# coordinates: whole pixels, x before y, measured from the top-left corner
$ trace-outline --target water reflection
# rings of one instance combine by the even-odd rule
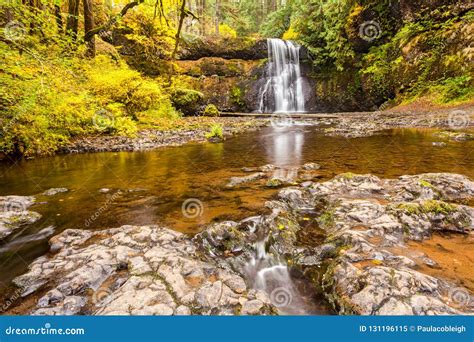
[[[303,162],[303,152],[305,137],[304,131],[298,127],[275,127],[273,133],[262,137],[262,143],[265,148],[267,159],[271,164],[281,167],[292,167],[301,165]]]

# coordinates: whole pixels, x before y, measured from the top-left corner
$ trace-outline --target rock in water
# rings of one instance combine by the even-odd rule
[[[48,196],[54,196],[60,193],[64,193],[69,191],[69,189],[65,188],[52,188],[43,192],[43,195]]]
[[[24,225],[31,224],[42,218],[40,214],[27,209],[32,206],[35,201],[35,198],[30,196],[5,196],[0,198],[0,239],[5,238],[11,234],[17,229]]]

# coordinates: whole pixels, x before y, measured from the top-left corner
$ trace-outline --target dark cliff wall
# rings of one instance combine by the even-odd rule
[[[474,38],[473,1],[434,0],[412,0],[386,1],[363,0],[355,1],[345,23],[343,35],[355,56],[341,70],[332,65],[314,65],[314,57],[306,49],[302,48],[302,71],[306,88],[307,110],[313,112],[360,111],[376,110],[387,103],[394,104],[410,97],[423,95],[432,87],[448,83],[453,85],[453,89],[440,87],[441,92],[462,92],[463,88],[472,87],[472,79],[467,76],[472,69],[472,42]],[[126,31],[114,33],[113,42],[131,66],[150,76],[170,76],[181,84],[202,94],[200,107],[213,103],[222,111],[251,112],[259,109],[259,92],[265,81],[263,77],[267,60],[267,44],[265,39],[258,40],[249,38],[225,39],[205,38],[183,43],[177,61],[172,63],[158,53],[146,54],[140,46],[126,38]],[[367,23],[375,23],[379,35],[374,40],[361,36],[361,27]]]

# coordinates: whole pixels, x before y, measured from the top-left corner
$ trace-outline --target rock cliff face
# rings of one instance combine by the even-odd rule
[[[406,96],[421,96],[431,84],[441,84],[447,79],[465,76],[472,60],[471,44],[474,27],[472,20],[473,3],[469,1],[439,0],[395,1],[384,3],[370,0],[361,5],[355,5],[348,14],[342,33],[355,56],[339,71],[331,64],[315,67],[313,63],[313,56],[303,48],[301,52],[302,74],[308,86],[306,90],[306,109],[310,112],[376,111],[387,102],[391,104]],[[253,112],[259,108],[259,94],[265,83],[264,76],[268,54],[268,48],[266,39],[242,38],[227,39],[211,37],[207,38],[197,38],[182,43],[175,67],[159,50],[151,53],[137,42],[126,38],[131,30],[121,29],[113,33],[110,42],[119,47],[119,52],[130,65],[148,75],[157,76],[171,74],[189,87],[203,94],[199,108],[213,103],[223,112]],[[361,34],[361,27],[371,22],[374,36],[368,39]],[[455,88],[446,96],[451,97],[463,91]],[[191,114],[185,111],[185,115],[197,115],[199,110],[193,109]],[[469,85],[463,83],[459,88],[465,88]],[[457,82],[465,82],[458,78]]]

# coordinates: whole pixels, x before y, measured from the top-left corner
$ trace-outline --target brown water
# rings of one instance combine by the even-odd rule
[[[39,202],[48,202],[35,205],[33,209],[44,216],[37,224],[19,230],[0,245],[0,281],[7,283],[15,276],[23,273],[33,259],[48,252],[47,237],[35,235],[44,228],[52,227],[55,235],[68,228],[85,229],[97,229],[122,226],[128,224],[134,225],[163,224],[185,233],[195,233],[211,222],[252,216],[261,211],[263,203],[274,195],[276,191],[258,187],[251,187],[235,190],[224,189],[229,177],[243,175],[240,168],[272,164],[283,166],[294,166],[309,162],[316,162],[322,165],[324,180],[344,172],[369,173],[388,178],[408,174],[431,172],[456,172],[474,178],[474,142],[449,142],[447,147],[435,147],[432,143],[440,140],[429,130],[394,130],[372,137],[352,139],[325,136],[314,126],[295,126],[290,128],[266,128],[258,132],[247,133],[218,144],[195,144],[146,152],[67,155],[8,164],[0,164],[0,195],[36,195],[51,187],[67,187],[70,192],[52,197],[37,196]],[[190,199],[203,205],[197,218],[186,218],[182,211],[183,202]],[[110,193],[100,193],[101,188],[110,188]]]

